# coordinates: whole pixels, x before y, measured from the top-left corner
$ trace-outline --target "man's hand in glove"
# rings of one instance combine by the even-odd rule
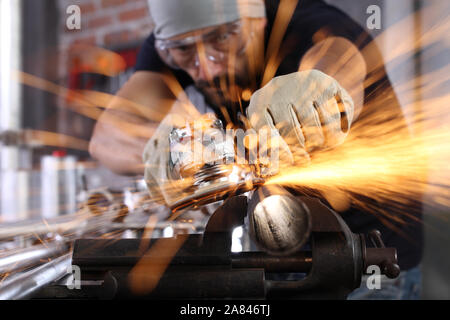
[[[315,150],[334,147],[342,143],[347,135],[354,116],[354,104],[352,99],[343,87],[333,78],[317,70],[298,72],[274,78],[264,87],[253,94],[247,113],[252,128],[257,131],[263,129],[276,129],[289,147],[289,150],[280,150],[280,160],[291,164],[295,163],[299,164],[309,161],[309,154]]]
[[[280,163],[276,166],[307,165],[310,160],[310,154],[316,150],[336,147],[344,141],[351,126],[354,115],[354,104],[352,99],[345,89],[333,78],[317,70],[298,72],[272,79],[266,86],[254,93],[251,99],[247,114],[252,127],[256,131],[266,128],[276,129],[286,144],[280,143],[279,158]],[[322,190],[323,195],[336,210],[341,211],[345,210],[349,204],[348,198],[338,190],[327,191]]]

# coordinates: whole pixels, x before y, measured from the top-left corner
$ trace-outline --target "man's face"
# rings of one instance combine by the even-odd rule
[[[206,28],[175,37],[169,40],[171,44],[164,52],[170,63],[188,73],[194,81],[196,86],[201,90],[212,103],[221,106],[231,101],[236,102],[241,96],[243,91],[247,89],[254,91],[258,74],[263,60],[264,50],[263,44],[265,19],[244,19],[236,22],[224,25]]]

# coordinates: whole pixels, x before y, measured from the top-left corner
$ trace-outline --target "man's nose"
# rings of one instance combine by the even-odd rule
[[[198,80],[209,81],[220,75],[224,73],[226,67],[221,62],[215,61],[210,57],[209,57],[205,51],[198,50],[195,59],[195,63],[197,76]]]

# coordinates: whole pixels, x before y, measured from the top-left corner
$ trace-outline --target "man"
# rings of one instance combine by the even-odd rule
[[[399,116],[401,111],[390,86],[380,56],[376,50],[362,51],[372,40],[362,29],[343,13],[321,1],[305,0],[262,1],[258,0],[148,0],[155,26],[154,31],[143,45],[136,67],[136,72],[118,94],[118,98],[105,113],[97,124],[90,147],[91,153],[113,171],[123,174],[144,174],[141,157],[146,144],[145,158],[147,165],[146,178],[158,181],[169,181],[167,174],[168,159],[165,150],[172,125],[167,122],[169,112],[195,117],[195,112],[187,108],[176,109],[186,105],[186,95],[201,113],[212,111],[227,124],[238,126],[244,122],[255,130],[266,128],[275,128],[288,147],[283,160],[293,164],[309,160],[316,150],[338,146],[343,142],[354,122],[369,116],[374,110],[380,112],[383,106],[375,101],[379,95],[391,101],[388,108],[397,107]],[[341,213],[354,233],[365,233],[373,229],[381,229],[386,245],[398,248],[400,267],[413,275],[419,262],[421,241],[417,247],[380,222],[372,215],[353,208],[342,208]],[[421,238],[421,228],[415,224],[411,226],[397,226],[404,231]],[[122,124],[126,120],[132,127],[146,129],[145,134],[137,133],[127,125]],[[395,294],[417,292],[397,286]],[[172,199],[163,193],[164,200],[169,203]],[[414,277],[412,283],[417,286],[420,279]],[[163,122],[155,132],[156,123]]]

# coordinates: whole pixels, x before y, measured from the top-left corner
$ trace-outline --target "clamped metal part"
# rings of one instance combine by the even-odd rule
[[[305,244],[309,238],[312,228],[312,215],[308,207],[294,196],[279,186],[270,185],[261,187],[254,192],[249,202],[247,212],[249,223],[249,233],[255,244],[262,250],[270,254],[286,256],[299,251]]]

